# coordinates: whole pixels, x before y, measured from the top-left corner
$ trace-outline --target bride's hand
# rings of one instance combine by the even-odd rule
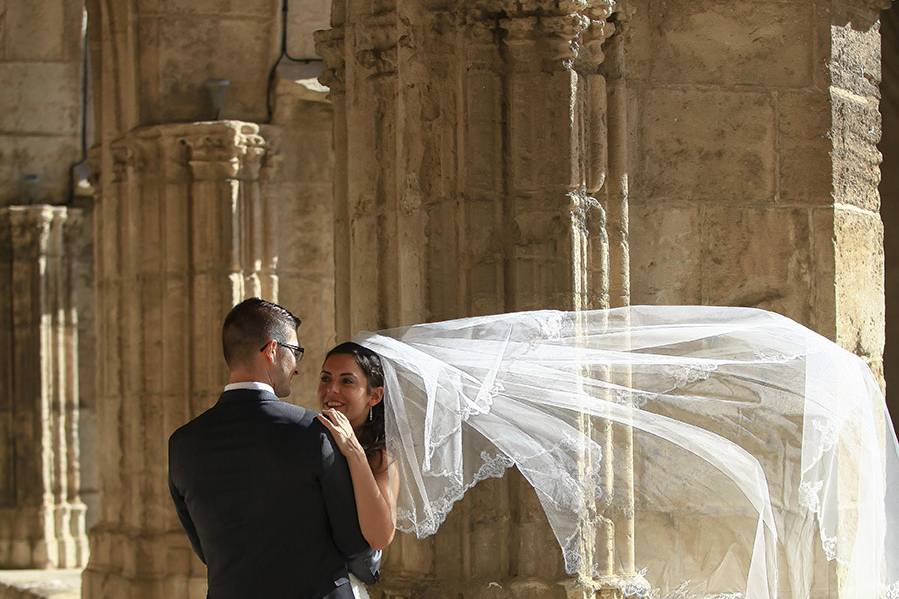
[[[330,431],[338,448],[345,457],[361,454],[364,455],[364,451],[360,444],[348,419],[340,412],[334,409],[324,409],[316,418]]]

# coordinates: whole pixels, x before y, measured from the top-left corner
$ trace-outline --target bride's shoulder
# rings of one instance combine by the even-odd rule
[[[396,463],[395,458],[391,457],[386,448],[381,448],[369,456],[369,464],[374,474],[380,474],[386,472],[390,467],[395,467]]]

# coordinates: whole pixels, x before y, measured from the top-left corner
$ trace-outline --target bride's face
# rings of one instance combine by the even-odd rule
[[[318,395],[320,403],[322,409],[328,408],[335,409],[344,414],[355,429],[364,424],[372,406],[378,402],[378,396],[369,390],[367,380],[364,373],[358,365],[352,355],[342,354],[335,354],[328,357],[323,364],[318,389]]]

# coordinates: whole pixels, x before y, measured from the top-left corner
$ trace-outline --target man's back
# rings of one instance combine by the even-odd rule
[[[180,518],[198,554],[208,565],[209,599],[261,597],[273,599],[318,599],[335,589],[335,583],[346,577],[345,559],[368,548],[358,525],[351,480],[343,456],[332,445],[329,435],[310,411],[279,401],[272,393],[256,390],[234,390],[225,392],[215,406],[175,432],[169,444],[169,473],[171,490]]]

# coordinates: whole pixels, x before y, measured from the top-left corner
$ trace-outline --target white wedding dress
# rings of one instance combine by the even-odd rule
[[[602,563],[584,563],[585,545],[599,547],[603,541],[594,537],[603,518],[631,518],[640,539],[641,526],[653,526],[651,514],[672,514],[689,507],[690,530],[719,530],[723,522],[734,531],[732,544],[680,544],[675,554],[677,580],[667,576],[665,562],[618,581],[627,596],[671,596],[686,584],[686,596],[764,599],[809,597],[824,559],[839,564],[841,599],[899,599],[899,448],[878,382],[864,361],[788,318],[753,308],[683,307],[635,307],[589,312],[541,311],[468,318],[358,335],[354,340],[380,354],[384,366],[387,444],[401,474],[396,527],[423,538],[436,532],[455,503],[473,486],[514,466],[534,488],[560,546],[568,573],[601,573]],[[363,585],[355,584],[357,597],[367,598]]]

